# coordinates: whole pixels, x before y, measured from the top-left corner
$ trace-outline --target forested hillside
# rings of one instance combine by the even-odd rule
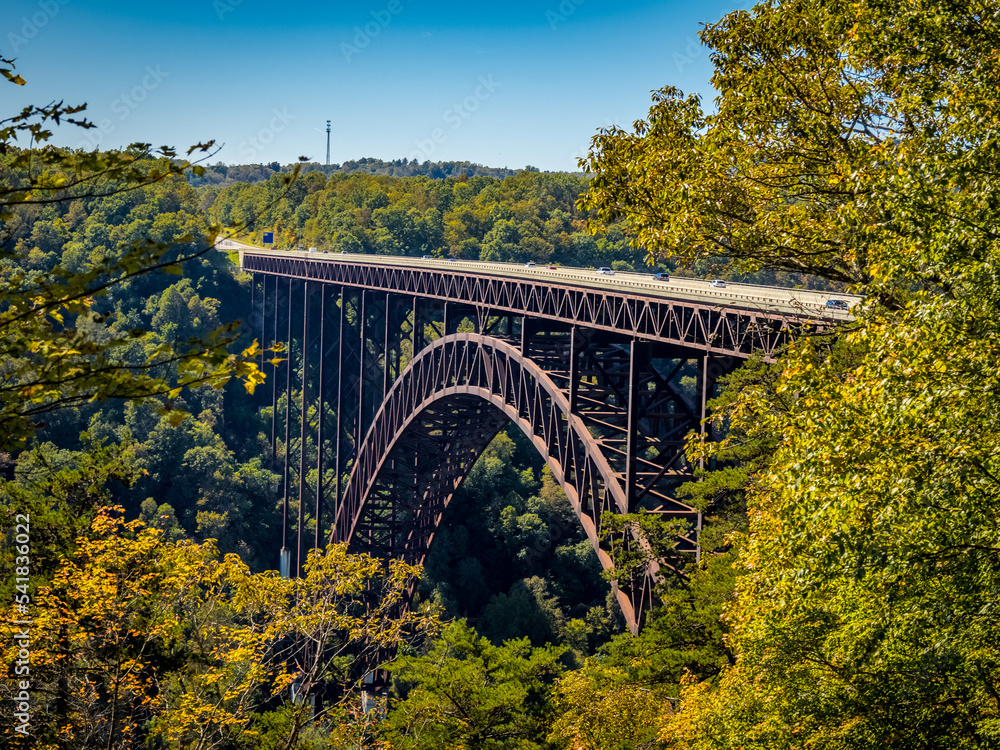
[[[223,389],[200,388],[164,400],[92,402],[52,412],[34,434],[38,447],[19,454],[11,469],[22,485],[38,466],[72,467],[96,446],[120,446],[133,478],[111,489],[110,498],[124,507],[126,518],[138,518],[179,538],[215,539],[221,552],[236,552],[255,571],[274,567],[280,545],[281,466],[284,454],[284,395],[279,399],[277,451],[272,461],[270,450],[271,408],[233,384]],[[574,637],[587,651],[587,633],[605,633],[613,619],[595,556],[575,523],[569,523],[566,498],[542,470],[537,453],[519,449],[505,436],[497,440],[456,503],[450,541],[442,545],[425,581],[426,595],[440,602],[447,614],[483,619],[485,631],[504,637],[529,634],[537,644],[560,639],[567,622],[573,620]],[[44,276],[58,269],[77,274],[148,239],[166,242],[182,236],[191,239],[174,251],[190,252],[208,245],[211,219],[202,209],[204,195],[176,176],[155,184],[107,197],[60,202],[40,210],[21,211],[9,234],[13,250],[4,260],[8,273],[27,272]],[[116,352],[125,361],[137,363],[159,346],[207,337],[223,323],[244,317],[250,301],[250,276],[240,274],[227,255],[212,251],[183,266],[183,275],[148,274],[115,285],[90,308],[97,318],[86,322],[88,336],[107,339],[139,329],[145,333]],[[321,175],[309,173],[287,187],[276,180],[262,200],[278,203],[275,211],[290,211],[296,205],[329,207],[332,214],[356,214],[337,205],[337,200],[387,201],[386,187],[403,203],[451,201],[450,191],[467,183],[353,176],[310,193]],[[522,203],[545,203],[547,196],[540,185],[512,177],[513,187],[491,178],[476,178],[479,197],[467,215],[485,217],[506,212],[516,196]],[[426,224],[417,210],[376,209],[374,222],[397,251],[403,243],[442,238],[437,208],[427,209],[439,225],[422,236],[405,223],[408,218]],[[239,201],[254,189],[243,183],[223,192],[212,208],[230,221],[251,210]],[[562,176],[536,178],[557,183],[569,180],[561,205],[570,210],[582,182]],[[559,548],[547,549],[553,528],[564,537]],[[382,227],[392,215],[401,221],[391,236]],[[298,389],[294,389],[291,420],[297,421]],[[232,197],[236,204],[228,213],[224,207]],[[309,223],[323,225],[328,213]],[[522,556],[512,569],[506,560]],[[493,576],[501,568],[515,575]],[[521,610],[513,620],[511,607]],[[248,346],[249,333],[239,340]]]
[[[335,175],[328,180],[319,172],[308,172],[285,195],[280,175],[261,183],[232,185],[217,192],[209,207],[210,216],[225,226],[255,222],[255,226],[275,229],[278,247],[289,247],[300,243],[339,252],[449,257],[503,261],[535,261],[587,267],[615,263],[641,266],[645,253],[630,246],[622,230],[612,226],[605,236],[593,236],[586,232],[586,220],[574,204],[586,187],[586,179],[570,175],[522,172],[501,180],[483,176],[436,179],[425,177],[399,178],[359,174]]]
[[[573,174],[543,173],[527,170],[502,178],[461,174],[453,177],[392,177],[357,173],[332,175],[328,180],[321,171],[307,172],[287,190],[281,173],[254,183],[237,183],[221,189],[206,188],[201,191],[201,204],[211,218],[224,226],[250,227],[247,239],[260,244],[264,230],[274,230],[275,247],[282,249],[311,246],[332,252],[444,257],[504,262],[537,262],[585,268],[607,266],[619,271],[667,272],[704,277],[723,277],[753,283],[843,290],[842,281],[812,274],[809,269],[757,267],[738,270],[730,267],[723,247],[700,258],[655,257],[626,232],[618,218],[594,230],[593,217],[577,203],[588,187],[588,178]]]
[[[138,476],[130,488],[120,487],[113,494],[131,519],[140,515],[158,525],[179,524],[192,537],[218,539],[223,551],[241,551],[248,563],[258,568],[272,563],[274,539],[274,499],[278,477],[262,465],[261,420],[239,388],[199,388],[166,400],[140,402],[117,399],[89,402],[49,413],[35,434],[38,447],[17,457],[15,476],[31,476],[30,467],[43,464],[61,468],[78,460],[76,452],[99,444],[125,446]],[[7,226],[13,251],[2,260],[8,277],[20,272],[41,278],[55,270],[81,274],[147,241],[168,242],[189,236],[188,242],[173,245],[172,252],[189,253],[205,247],[210,233],[207,217],[200,211],[198,194],[179,175],[155,184],[103,198],[85,198],[18,213],[18,221]],[[108,340],[140,330],[145,332],[115,350],[121,361],[139,365],[156,348],[208,337],[225,322],[243,317],[249,279],[239,278],[227,256],[213,251],[183,265],[183,275],[147,274],[116,284],[94,300],[90,318],[78,322],[93,339]],[[184,420],[176,418],[181,409],[192,415]],[[157,374],[171,376],[170,364]]]
[[[517,170],[484,166],[467,162],[420,162],[399,159],[388,162],[373,158],[362,158],[337,164],[326,165],[310,162],[299,165],[303,172],[317,171],[329,177],[338,173],[344,174],[358,172],[375,175],[399,177],[424,176],[435,178],[458,177],[463,174],[467,177],[484,176],[502,178],[515,174]],[[290,173],[296,165],[282,165],[274,162],[267,164],[228,165],[222,163],[206,166],[201,174],[187,173],[188,181],[195,187],[213,186],[224,187],[239,182],[251,183],[265,180],[278,173]],[[534,169],[527,166],[526,171]]]
[[[85,153],[45,147],[53,120],[78,121],[79,110],[59,104],[14,115],[0,132],[0,424],[2,529],[4,648],[5,662],[20,669],[5,686],[4,742],[39,748],[151,748],[571,750],[986,750],[1000,746],[1000,240],[1000,103],[1000,10],[974,2],[771,0],[705,27],[718,99],[710,105],[669,86],[655,93],[649,115],[632,129],[600,130],[579,174],[397,174],[293,169],[228,184],[170,149]],[[704,517],[700,554],[659,576],[655,606],[637,637],[624,633],[594,559],[554,481],[516,430],[501,431],[457,494],[424,571],[383,564],[336,547],[314,552],[302,580],[275,575],[282,440],[270,456],[270,401],[256,391],[269,364],[296,352],[260,352],[239,323],[250,280],[210,246],[222,226],[247,239],[274,229],[278,247],[638,268],[649,256],[665,270],[834,286],[865,295],[846,323],[799,335],[774,363],[752,359],[723,380],[710,405],[716,429],[688,438],[689,460],[706,467],[680,492]],[[607,534],[639,526],[653,556],[674,554],[676,528],[649,514],[601,520]],[[392,675],[387,702],[368,712],[359,694],[376,665]],[[0,60],[7,82],[23,86],[10,61]],[[617,562],[642,567],[646,560],[623,552]],[[412,586],[416,607],[396,606]]]
[[[276,451],[270,454],[271,411],[268,400],[248,388],[261,382],[260,357],[240,319],[248,307],[251,283],[226,254],[212,250],[214,213],[229,205],[228,223],[260,221],[260,215],[300,217],[316,207],[312,226],[339,225],[345,217],[366,219],[353,227],[356,237],[399,251],[415,242],[411,219],[427,229],[422,242],[444,242],[441,208],[457,204],[455,215],[488,227],[519,210],[527,218],[550,220],[560,243],[583,226],[573,205],[584,183],[567,175],[447,180],[340,175],[329,182],[318,172],[222,190],[192,187],[185,173],[198,168],[138,146],[127,151],[85,156],[55,149],[39,152],[10,147],[2,158],[6,200],[3,233],[5,379],[2,508],[4,534],[0,554],[6,568],[31,570],[28,578],[5,577],[0,592],[11,621],[14,602],[24,601],[46,632],[33,643],[33,733],[42,747],[130,746],[138,741],[181,747],[197,736],[241,748],[257,733],[274,735],[273,748],[300,733],[370,732],[366,723],[351,720],[355,684],[376,656],[423,631],[435,633],[437,619],[469,618],[496,644],[527,635],[519,650],[558,642],[543,688],[564,667],[579,663],[622,626],[592,549],[575,522],[564,495],[519,433],[500,434],[451,506],[448,531],[428,563],[413,615],[403,620],[387,600],[382,636],[377,618],[359,629],[346,620],[368,590],[399,592],[412,572],[403,570],[390,581],[381,569],[331,550],[295,596],[277,586],[273,573],[280,544],[284,396],[279,400]],[[283,665],[285,638],[312,632],[351,656],[311,666],[307,680],[347,688],[347,702],[328,704],[323,721],[308,732],[309,715],[287,701],[289,681],[306,679]],[[314,603],[308,624],[292,605],[302,593]],[[30,518],[30,555],[13,531]],[[339,598],[325,602],[322,588],[333,574]],[[123,627],[132,635],[113,645],[102,640]],[[201,712],[220,699],[220,713],[210,721]],[[248,659],[259,659],[263,672],[244,672]],[[294,389],[290,418],[297,421],[298,389]],[[274,598],[266,605],[257,600],[270,587]],[[264,202],[251,209],[240,197]],[[74,371],[88,377],[74,386]]]

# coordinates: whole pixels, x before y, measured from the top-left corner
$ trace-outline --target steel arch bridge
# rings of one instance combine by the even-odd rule
[[[601,513],[654,513],[685,521],[688,532],[678,540],[678,550],[698,554],[699,511],[673,497],[676,487],[693,476],[682,449],[687,432],[701,430],[716,379],[756,351],[770,360],[796,330],[821,328],[831,322],[819,303],[768,301],[760,288],[740,299],[673,293],[627,279],[601,283],[583,274],[538,275],[500,264],[424,262],[409,259],[261,251],[244,246],[241,267],[253,275],[252,326],[263,344],[286,343],[288,360],[270,367],[271,461],[282,464],[283,509],[282,573],[294,576],[301,568],[307,546],[320,546],[322,540],[349,541],[353,549],[422,564],[448,504],[480,454],[503,427],[512,422],[530,439],[567,495],[605,570],[613,565],[601,542]],[[652,570],[634,580],[618,580],[614,590],[630,629],[636,633],[651,602]],[[279,456],[279,429],[285,430]]]

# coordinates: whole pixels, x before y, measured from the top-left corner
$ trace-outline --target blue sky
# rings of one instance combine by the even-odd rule
[[[651,90],[670,84],[711,99],[709,54],[696,39],[701,22],[712,22],[747,2],[610,0],[518,0],[491,5],[425,0],[370,0],[322,3],[293,0],[189,0],[137,2],[84,0],[6,0],[0,55],[17,58],[17,71],[29,81],[26,87],[5,86],[3,117],[28,103],[87,102],[89,117],[101,127],[88,131],[61,127],[55,140],[62,145],[118,147],[136,141],[185,147],[210,138],[225,144],[213,163],[293,162],[300,154],[321,162],[325,159],[325,120],[332,120],[331,162],[363,157],[458,160],[517,169],[529,164],[544,170],[573,170],[597,129],[613,124],[627,126],[648,112]]]

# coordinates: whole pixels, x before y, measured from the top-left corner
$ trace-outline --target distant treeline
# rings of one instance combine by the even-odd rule
[[[303,164],[302,172],[318,171],[328,176],[358,172],[372,175],[398,177],[423,176],[438,179],[463,175],[470,177],[479,175],[497,178],[511,176],[522,170],[484,166],[466,161],[434,162],[426,161],[422,162],[412,161],[405,158],[388,161],[368,157],[336,164],[325,165],[314,162]],[[282,165],[277,162],[261,164],[227,165],[220,162],[214,165],[205,165],[205,173],[199,177],[189,172],[188,180],[193,187],[215,186],[222,187],[240,182],[253,183],[269,179],[274,174],[291,171],[295,165]],[[540,171],[529,165],[522,171]]]
[[[585,218],[576,207],[577,199],[586,188],[586,178],[568,174],[525,171],[500,179],[483,175],[436,179],[425,176],[395,177],[362,174],[335,174],[328,179],[315,170],[286,185],[281,174],[257,183],[238,183],[224,188],[203,188],[201,205],[214,222],[238,228],[252,227],[251,240],[261,242],[261,230],[273,229],[276,246],[282,250],[307,245],[334,252],[443,257],[505,262],[541,262],[575,266],[612,266],[622,271],[643,267],[645,252],[632,246],[619,224],[610,226],[602,237],[587,233]]]

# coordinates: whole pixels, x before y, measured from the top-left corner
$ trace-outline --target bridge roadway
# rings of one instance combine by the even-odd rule
[[[848,311],[826,308],[826,302],[831,299],[845,300],[851,307],[862,301],[863,297],[841,293],[742,283],[727,281],[724,288],[713,287],[709,280],[673,275],[669,282],[653,280],[651,273],[617,272],[613,275],[598,274],[596,270],[560,266],[550,270],[545,263],[527,267],[522,263],[506,263],[464,260],[426,259],[405,256],[335,253],[314,253],[295,251],[272,251],[231,240],[220,240],[218,249],[242,252],[250,252],[260,256],[291,257],[330,262],[405,267],[455,273],[461,272],[520,279],[553,284],[594,288],[658,298],[672,299],[744,309],[837,321],[851,320],[853,316]]]
[[[314,546],[320,546],[321,530],[361,551],[422,564],[449,503],[482,451],[508,422],[520,427],[552,470],[605,569],[614,567],[602,533],[602,514],[650,513],[684,522],[672,560],[662,561],[680,570],[698,557],[702,513],[676,496],[676,488],[694,477],[684,451],[687,434],[712,429],[706,420],[716,381],[756,351],[773,360],[796,331],[820,330],[852,318],[850,312],[825,307],[831,297],[855,304],[859,297],[743,284],[713,287],[706,281],[679,276],[665,283],[639,273],[598,274],[595,270],[388,256],[269,251],[223,238],[217,248],[239,252],[242,268],[254,275],[252,324],[263,344],[288,343],[292,361],[271,364],[271,461],[273,470],[283,453],[284,512],[282,570],[295,575],[305,558],[304,520],[314,518]],[[634,633],[649,609],[658,562],[619,577],[613,590]],[[297,516],[298,553],[292,561],[288,523]],[[327,478],[314,484],[315,510],[307,511],[308,475]],[[292,438],[290,409],[298,389],[298,441]],[[628,546],[645,542],[628,533],[620,540]],[[284,447],[278,453],[278,425],[284,424]],[[278,417],[279,391],[284,390],[284,419]],[[298,484],[298,508],[291,495]]]
[[[221,240],[220,250],[239,250],[241,267],[248,271],[456,302],[477,307],[482,315],[508,313],[564,322],[699,351],[744,358],[757,351],[770,361],[795,328],[818,330],[852,318],[849,311],[825,307],[828,299],[842,299],[852,306],[862,298],[849,295],[727,282],[725,287],[713,287],[709,281],[687,277],[674,277],[668,282],[654,280],[652,274],[620,273],[605,276],[592,269],[527,267],[523,264],[386,256],[264,250],[230,240]]]

